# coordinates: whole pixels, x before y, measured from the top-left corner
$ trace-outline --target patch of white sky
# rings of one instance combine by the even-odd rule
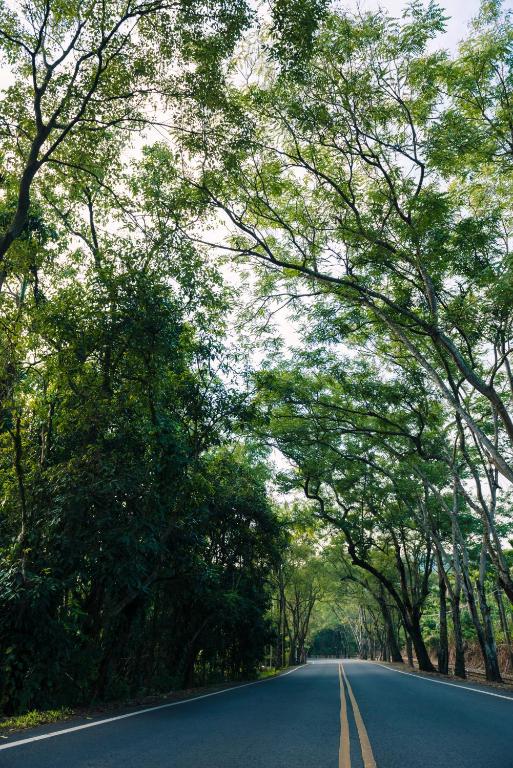
[[[465,35],[470,21],[476,16],[479,11],[480,4],[479,0],[448,0],[439,3],[445,11],[448,18],[445,32],[437,37],[432,45],[437,48],[444,48],[453,52],[457,51],[458,44]],[[390,0],[380,2],[376,0],[364,0],[358,3],[354,2],[349,3],[348,7],[358,8],[362,10],[375,10],[380,8],[400,19],[406,6],[404,0]],[[505,8],[513,8],[513,2],[509,0],[503,4]]]

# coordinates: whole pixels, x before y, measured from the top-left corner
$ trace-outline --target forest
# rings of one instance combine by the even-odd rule
[[[496,683],[513,675],[513,14],[498,0],[485,0],[455,52],[442,47],[448,11],[433,0],[410,0],[401,16],[320,0],[0,0],[0,714],[79,705],[255,677],[316,655],[376,658],[463,678],[475,669]]]

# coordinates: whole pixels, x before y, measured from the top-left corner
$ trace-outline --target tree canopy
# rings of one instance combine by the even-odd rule
[[[33,0],[0,4],[0,54],[6,73],[0,108],[0,706],[6,712],[104,699],[253,676],[262,667],[302,663],[308,654],[354,654],[413,664],[464,677],[471,655],[496,682],[513,666],[513,577],[511,495],[513,476],[512,266],[511,261],[513,142],[513,15],[497,0],[485,1],[455,53],[439,47],[447,12],[435,2],[411,2],[398,20],[385,11],[353,12],[323,1],[295,0],[256,7],[241,0],[202,2]]]

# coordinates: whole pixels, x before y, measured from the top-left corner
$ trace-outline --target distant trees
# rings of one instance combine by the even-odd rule
[[[321,629],[312,634],[309,652],[310,656],[330,657],[341,658],[350,657],[356,655],[358,649],[353,636],[346,625],[328,626]]]
[[[307,533],[297,532],[284,552],[284,556],[279,568],[276,580],[276,596],[279,609],[278,624],[282,626],[281,661],[280,666],[292,665],[304,662],[306,658],[306,645],[314,609],[325,594],[327,575],[326,570],[327,564],[315,549],[317,540]],[[285,640],[288,648],[288,654],[285,653]]]

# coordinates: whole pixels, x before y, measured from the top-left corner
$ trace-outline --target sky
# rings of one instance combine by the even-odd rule
[[[467,24],[478,12],[480,4],[479,0],[444,0],[439,0],[440,5],[445,9],[450,18],[447,23],[447,30],[444,36],[440,36],[437,40],[440,47],[455,50],[459,42],[465,35]],[[406,4],[404,0],[362,0],[358,2],[351,0],[347,5],[361,8],[363,10],[371,10],[379,7],[388,11],[395,16],[400,17]],[[504,8],[513,10],[513,0],[505,0]]]
[[[440,4],[446,11],[450,18],[447,23],[447,30],[445,34],[437,39],[439,46],[451,50],[455,50],[459,41],[464,37],[468,22],[477,14],[480,4],[479,0],[443,0],[439,0]],[[369,10],[381,7],[396,16],[400,17],[406,4],[404,0],[347,0],[341,3],[347,7],[358,7],[363,10]],[[10,83],[9,72],[0,70],[0,90]],[[513,0],[504,0],[504,7],[513,10]]]

